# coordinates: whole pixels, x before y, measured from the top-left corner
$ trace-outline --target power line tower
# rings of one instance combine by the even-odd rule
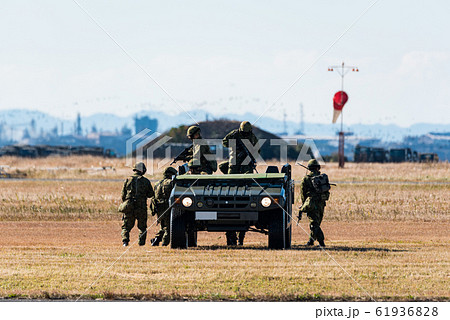
[[[301,102],[300,107],[300,126],[299,130],[301,134],[304,134],[305,130],[304,132],[304,116],[303,109],[303,105]]]
[[[81,121],[81,117],[79,112],[77,115],[75,130],[75,134],[78,136],[81,136],[82,134]]]
[[[305,130],[304,127],[304,120],[303,105],[304,104],[300,103],[299,108],[299,125],[298,130],[294,133],[297,135],[304,135]]]
[[[330,72],[336,71],[341,77],[341,90],[343,93],[344,89],[344,78],[347,73],[351,71],[354,72],[359,72],[359,71],[358,67],[354,66],[345,66],[344,62],[339,66],[332,66],[328,67],[328,71],[332,71]],[[344,146],[344,138],[345,134],[343,130],[343,113],[341,110],[341,126],[339,134],[338,160],[340,169],[341,168],[343,168],[345,163]]]

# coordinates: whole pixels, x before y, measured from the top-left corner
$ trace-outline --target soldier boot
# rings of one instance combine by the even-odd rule
[[[151,246],[159,246],[159,244],[161,241],[161,239],[157,237],[156,237],[152,239],[151,240]]]
[[[227,245],[232,246],[237,245],[237,236],[235,231],[227,231],[226,234],[227,241]]]
[[[240,230],[239,235],[238,245],[242,246],[244,244],[244,240],[246,233],[245,231],[241,231]]]

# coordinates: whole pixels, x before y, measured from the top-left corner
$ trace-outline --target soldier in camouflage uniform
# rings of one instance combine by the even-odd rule
[[[155,196],[151,200],[152,211],[152,215],[157,215],[158,220],[160,224],[160,230],[156,233],[155,237],[151,241],[151,246],[158,246],[162,240],[162,246],[167,246],[170,242],[170,219],[171,213],[169,203],[169,199],[171,192],[173,188],[173,184],[172,177],[178,173],[173,167],[169,167],[164,170],[163,179],[159,181],[155,184]]]
[[[306,245],[310,246],[314,245],[314,241],[317,240],[320,246],[325,247],[323,230],[320,227],[323,218],[326,202],[329,198],[330,195],[329,190],[321,194],[316,191],[312,183],[311,177],[320,175],[320,165],[316,159],[313,159],[309,161],[307,166],[310,171],[302,180],[300,187],[301,193],[302,205],[299,210],[299,216],[302,212],[306,212],[308,218],[310,223],[310,238]]]
[[[253,134],[252,129],[252,125],[247,121],[243,121],[240,125],[239,129],[236,129],[232,131],[225,136],[222,141],[223,146],[230,149],[228,174],[253,173],[254,169],[250,163],[244,165],[243,162],[246,161],[247,155],[244,149],[238,142],[239,139],[243,142],[248,141],[254,146],[258,143],[258,138]]]
[[[188,165],[189,171],[185,174],[201,174],[205,175],[209,174],[209,173],[203,170],[206,169],[202,166],[198,164],[195,164],[195,163],[194,159],[190,159],[192,160],[189,160]]]
[[[200,168],[196,168],[196,171],[205,172],[208,174],[211,174],[217,170],[217,162],[214,160],[207,160],[204,155],[211,155],[212,153],[209,146],[204,141],[201,136],[201,129],[197,126],[190,126],[187,131],[187,136],[193,143],[189,150],[185,159],[185,161],[192,163]]]
[[[147,218],[147,198],[150,198],[154,196],[154,191],[149,180],[143,176],[145,174],[146,170],[145,164],[141,162],[134,165],[133,168],[134,174],[125,180],[122,191],[122,201],[128,200],[133,202],[133,208],[132,212],[123,214],[122,236],[123,246],[128,246],[130,240],[129,238],[129,234],[135,224],[135,220],[138,220],[139,238],[139,245],[141,246],[145,245],[146,240]]]
[[[240,125],[239,129],[236,129],[227,134],[222,141],[223,146],[230,149],[228,170],[228,174],[240,174],[253,173],[254,169],[251,164],[243,164],[244,161],[248,161],[247,154],[243,148],[238,142],[239,139],[243,142],[247,140],[254,146],[258,143],[258,138],[252,133],[252,125],[247,121],[243,121]],[[237,245],[235,244],[243,245],[246,232],[244,231],[239,232],[239,241],[235,231],[226,231],[227,245]]]

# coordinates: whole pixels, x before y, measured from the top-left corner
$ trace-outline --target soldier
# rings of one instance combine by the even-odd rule
[[[141,246],[145,245],[146,240],[147,218],[147,198],[150,198],[154,196],[154,191],[149,180],[143,176],[147,170],[143,162],[138,162],[133,167],[134,174],[125,180],[122,191],[122,201],[129,200],[132,204],[131,212],[123,214],[122,236],[123,246],[128,246],[129,242],[129,233],[135,224],[135,220],[138,220],[139,238],[139,245]]]
[[[320,165],[316,159],[311,159],[308,163],[307,167],[310,171],[302,180],[300,188],[301,192],[302,205],[299,210],[299,220],[302,212],[306,212],[308,218],[310,223],[310,229],[311,231],[309,240],[306,245],[310,246],[314,245],[314,241],[317,240],[320,246],[325,247],[323,230],[320,227],[323,217],[326,203],[330,195],[329,191],[319,193],[313,185],[312,178],[320,175]]]
[[[208,172],[204,171],[205,168],[199,164],[195,164],[195,163],[194,159],[190,159],[192,160],[189,160],[188,165],[189,171],[185,174],[201,174],[205,175],[209,174]]]
[[[243,121],[240,125],[239,129],[235,129],[229,133],[223,138],[222,143],[224,147],[230,148],[230,152],[228,170],[228,174],[253,173],[256,163],[252,163],[252,158],[249,164],[243,164],[244,161],[248,161],[250,159],[247,159],[249,152],[243,141],[249,141],[254,147],[259,141],[252,131],[252,125],[247,121]],[[235,231],[231,231],[226,232],[227,241],[227,245],[236,245],[238,239]],[[246,232],[242,230],[239,234],[239,245],[243,245]]]
[[[190,126],[187,131],[187,136],[193,143],[187,152],[186,156],[184,160],[188,162],[193,159],[192,163],[196,165],[194,166],[200,167],[195,169],[196,171],[205,172],[208,174],[211,174],[217,170],[217,162],[214,160],[207,160],[205,156],[212,154],[210,148],[201,137],[201,129],[197,126]]]
[[[160,224],[160,230],[156,233],[155,237],[151,241],[151,246],[158,246],[162,240],[162,246],[167,246],[170,241],[170,215],[171,215],[169,203],[169,199],[171,192],[173,188],[173,184],[172,177],[177,174],[177,170],[172,167],[167,167],[164,171],[163,175],[163,179],[159,181],[155,184],[155,196],[151,200],[152,211],[152,215],[157,215],[158,220]]]
[[[258,142],[257,137],[253,134],[252,129],[252,125],[247,121],[243,121],[240,125],[239,129],[236,129],[232,131],[225,136],[222,141],[223,147],[230,148],[229,165],[228,174],[253,173],[255,164],[250,159],[250,163],[246,164],[243,164],[244,161],[248,161],[247,157],[249,152],[244,143],[245,141],[249,141],[254,147]]]

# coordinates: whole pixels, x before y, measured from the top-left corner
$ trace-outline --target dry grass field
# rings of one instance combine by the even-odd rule
[[[0,165],[9,166],[6,170],[26,172],[29,180],[1,179],[0,236],[0,298],[68,299],[209,300],[267,300],[271,301],[312,300],[380,300],[385,301],[450,300],[449,284],[450,168],[449,163],[429,164],[349,164],[341,171],[332,163],[323,168],[332,180],[340,182],[334,189],[327,205],[323,227],[328,247],[324,250],[304,246],[308,237],[308,224],[303,220],[294,229],[292,250],[267,250],[267,236],[249,232],[244,247],[226,248],[224,233],[199,233],[199,248],[180,251],[162,247],[136,246],[137,230],[132,231],[133,246],[122,248],[120,238],[120,215],[117,211],[122,180],[129,172],[124,160],[87,157],[26,160],[17,158],[0,158]],[[151,216],[148,223],[150,237],[158,230]],[[306,170],[297,166],[293,175],[298,181]],[[100,170],[104,166],[112,169]]]

